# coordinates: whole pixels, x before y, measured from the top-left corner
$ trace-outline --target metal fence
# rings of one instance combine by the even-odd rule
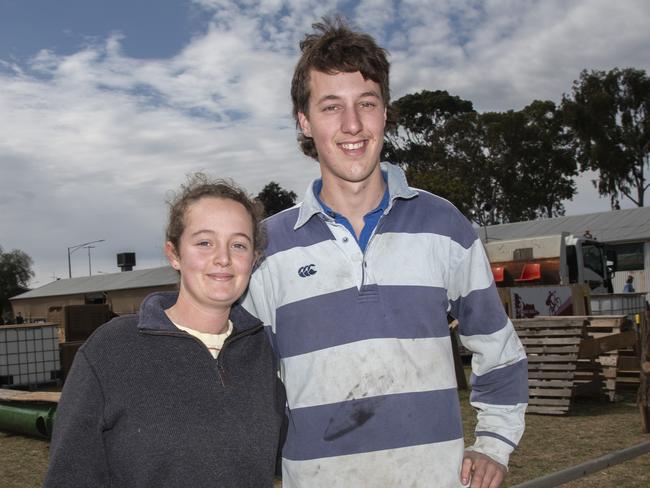
[[[615,451],[595,459],[590,460],[584,463],[532,480],[517,485],[511,488],[553,488],[584,477],[603,469],[607,468],[650,452],[650,440],[621,450]]]

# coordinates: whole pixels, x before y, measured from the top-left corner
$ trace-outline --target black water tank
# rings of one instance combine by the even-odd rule
[[[123,272],[124,271],[131,271],[136,264],[135,252],[126,252],[117,254],[117,266],[121,268]]]

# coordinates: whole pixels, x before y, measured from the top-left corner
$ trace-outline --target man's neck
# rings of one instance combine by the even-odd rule
[[[322,181],[323,183],[320,195],[320,199],[335,212],[344,216],[352,225],[358,238],[364,225],[364,216],[379,205],[383,197],[386,186],[379,166],[376,171],[367,179],[360,182],[352,182],[342,181],[337,178],[328,178],[328,175],[323,175]]]

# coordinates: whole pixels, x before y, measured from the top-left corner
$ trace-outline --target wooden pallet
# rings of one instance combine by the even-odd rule
[[[529,413],[561,415],[569,413],[572,398],[583,395],[601,395],[605,392],[612,401],[615,396],[619,367],[619,349],[628,347],[636,342],[636,334],[632,331],[621,331],[624,323],[624,316],[601,316],[597,317],[574,316],[570,317],[541,317],[513,320],[517,332],[527,352],[529,376]]]
[[[586,329],[588,337],[592,340],[585,345],[596,345],[600,347],[600,353],[596,357],[596,352],[593,347],[588,351],[582,351],[581,357],[589,359],[594,358],[602,378],[602,391],[610,401],[614,401],[617,393],[623,389],[638,388],[640,375],[638,354],[636,350],[638,338],[633,325],[623,316],[593,316],[585,318],[589,321]]]

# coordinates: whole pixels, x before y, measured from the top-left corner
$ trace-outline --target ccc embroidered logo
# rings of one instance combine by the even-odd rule
[[[301,277],[308,277],[317,273],[316,269],[315,268],[315,264],[311,264],[309,265],[303,266],[298,269],[298,275]]]

